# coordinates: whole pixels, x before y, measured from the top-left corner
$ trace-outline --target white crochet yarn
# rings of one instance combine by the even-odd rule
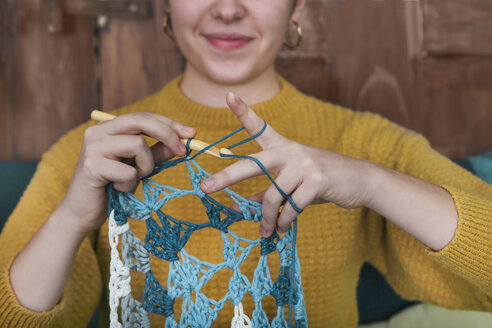
[[[121,226],[117,225],[114,219],[114,209],[109,216],[109,241],[111,249],[110,274],[109,289],[110,320],[111,324],[110,328],[121,328],[122,326],[118,319],[118,312],[119,302],[121,298],[131,293],[130,283],[131,279],[129,268],[124,266],[123,262],[121,261],[117,247],[119,240],[119,236],[130,228],[128,223]]]
[[[251,321],[248,316],[244,314],[243,307],[242,303],[240,302],[239,304],[234,306],[234,309],[235,315],[231,322],[231,328],[252,328]]]

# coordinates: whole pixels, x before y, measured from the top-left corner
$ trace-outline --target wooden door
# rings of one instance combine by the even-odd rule
[[[283,50],[277,62],[278,71],[303,91],[319,98],[356,109],[376,112],[426,135],[434,146],[448,156],[461,157],[492,149],[492,2],[488,0],[307,0],[307,6],[301,23],[304,33],[302,45],[295,51]],[[184,61],[173,43],[165,38],[161,28],[163,1],[118,1],[121,8],[140,8],[143,4],[151,9],[149,17],[136,19],[109,16],[94,18],[91,11],[79,5],[99,0],[0,0],[0,159],[38,160],[43,152],[63,133],[88,118],[92,108],[101,108],[108,111],[135,101],[157,90],[183,70]]]

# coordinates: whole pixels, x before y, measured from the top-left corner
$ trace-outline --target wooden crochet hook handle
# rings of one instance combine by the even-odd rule
[[[116,117],[116,116],[108,113],[97,110],[93,110],[91,113],[91,119],[98,121],[105,121],[110,120]],[[219,149],[215,147],[211,147],[211,148],[205,151],[205,153],[213,156],[221,158],[226,158],[219,155],[222,154],[227,154],[232,155],[233,153],[230,149],[224,148]],[[189,146],[192,150],[199,151],[210,145],[200,140],[195,139],[191,139],[190,145]],[[186,146],[189,139],[180,139],[181,143]]]

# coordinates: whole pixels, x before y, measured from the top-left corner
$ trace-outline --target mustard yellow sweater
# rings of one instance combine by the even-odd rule
[[[459,224],[454,238],[449,245],[439,252],[434,252],[376,213],[364,208],[346,210],[331,204],[309,206],[299,217],[297,242],[309,324],[313,327],[355,327],[357,323],[356,289],[360,268],[364,261],[369,261],[381,271],[395,290],[406,299],[417,299],[450,308],[492,311],[492,187],[465,171],[431,149],[424,138],[373,114],[352,111],[308,97],[280,78],[282,90],[275,98],[252,107],[255,111],[280,133],[288,138],[350,156],[366,159],[422,179],[447,189],[454,199],[459,215]],[[110,251],[106,224],[87,238],[82,244],[60,302],[50,312],[34,313],[19,304],[9,283],[9,268],[14,258],[58,205],[66,191],[77,160],[85,129],[95,122],[89,122],[68,133],[44,155],[29,186],[5,227],[0,239],[0,327],[85,327],[98,303],[102,304],[101,324],[108,326],[108,284]],[[150,97],[114,112],[118,114],[139,111],[153,111],[197,128],[197,139],[212,142],[239,127],[239,122],[228,109],[209,108],[190,101],[180,91],[178,78]],[[202,260],[219,263],[222,257],[220,233],[209,229],[198,232],[191,237],[185,249]],[[204,208],[200,202],[185,197],[171,201],[166,208],[172,216],[199,222],[206,219]],[[189,186],[187,170],[183,167],[178,167],[154,177],[156,181],[181,188]],[[246,197],[269,186],[269,180],[261,177],[245,181],[231,188]],[[206,295],[219,300],[225,293],[230,275],[216,277],[205,288]],[[210,173],[216,172],[232,162],[203,155],[198,160],[201,166]],[[232,230],[245,237],[258,239],[258,223],[242,222],[232,226]],[[168,263],[154,258],[151,265],[156,276],[164,285],[167,281]],[[144,284],[142,273],[132,273],[132,293],[139,300]],[[219,314],[217,326],[228,326],[233,315],[232,305],[228,304]],[[235,149],[237,154],[251,154],[261,150],[253,141]],[[253,254],[242,270],[250,279],[258,257]],[[132,230],[143,240],[146,229],[144,224],[131,222]],[[271,318],[275,309],[273,298],[264,307]],[[251,296],[242,300],[247,314],[251,315]],[[230,203],[223,193],[213,196],[221,203]],[[152,320],[155,327],[162,326],[163,318],[155,316]],[[268,260],[273,271],[278,269],[278,262]],[[175,306],[178,317],[180,304]]]

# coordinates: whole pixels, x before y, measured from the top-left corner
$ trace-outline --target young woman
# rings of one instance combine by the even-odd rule
[[[359,271],[364,261],[369,261],[383,273],[398,293],[408,299],[418,299],[447,307],[492,311],[492,188],[432,150],[424,138],[372,114],[355,112],[305,96],[274,72],[274,60],[285,39],[289,24],[295,24],[304,4],[304,0],[169,0],[169,10],[173,35],[187,62],[184,74],[167,85],[158,93],[115,112],[117,118],[100,124],[88,123],[70,132],[45,154],[31,183],[3,231],[0,241],[0,321],[9,326],[85,326],[103,296],[101,319],[104,326],[108,323],[107,288],[110,256],[107,233],[105,187],[111,181],[119,191],[133,191],[139,179],[151,172],[155,163],[186,154],[178,139],[192,137],[211,142],[234,130],[241,123],[252,136],[261,129],[265,120],[269,126],[260,137],[237,150],[243,154],[254,154],[276,178],[277,183],[304,210],[298,221],[298,246],[309,324],[313,327],[353,327],[357,324],[356,289]],[[207,171],[217,173],[202,183],[203,192],[214,193],[234,183],[233,190],[262,203],[263,218],[260,227],[250,222],[239,223],[233,227],[246,237],[269,236],[275,229],[284,233],[297,214],[288,202],[278,214],[284,199],[267,179],[248,179],[262,173],[254,163],[245,159],[234,163],[203,156],[199,159]],[[185,248],[200,259],[220,263],[222,241],[218,232],[205,230],[190,240]],[[166,206],[173,216],[197,220],[204,217],[202,204],[179,199]],[[172,174],[165,172],[155,177],[156,181],[181,188],[189,185],[186,169],[177,168]],[[226,292],[228,279],[219,278],[205,287],[210,297],[218,298]],[[219,326],[229,325],[233,313],[230,304],[218,315]],[[145,277],[137,275],[131,278],[134,294],[141,295]],[[153,263],[153,270],[162,282],[167,278],[167,264]],[[144,239],[146,226],[135,223],[131,228],[139,238]],[[251,275],[258,257],[242,268]],[[263,307],[270,316],[276,309],[273,301]],[[142,134],[159,141],[150,147]],[[213,196],[220,202],[228,202],[222,193]],[[163,318],[153,317],[153,323],[162,322]],[[133,159],[136,166],[128,165],[127,159]]]

